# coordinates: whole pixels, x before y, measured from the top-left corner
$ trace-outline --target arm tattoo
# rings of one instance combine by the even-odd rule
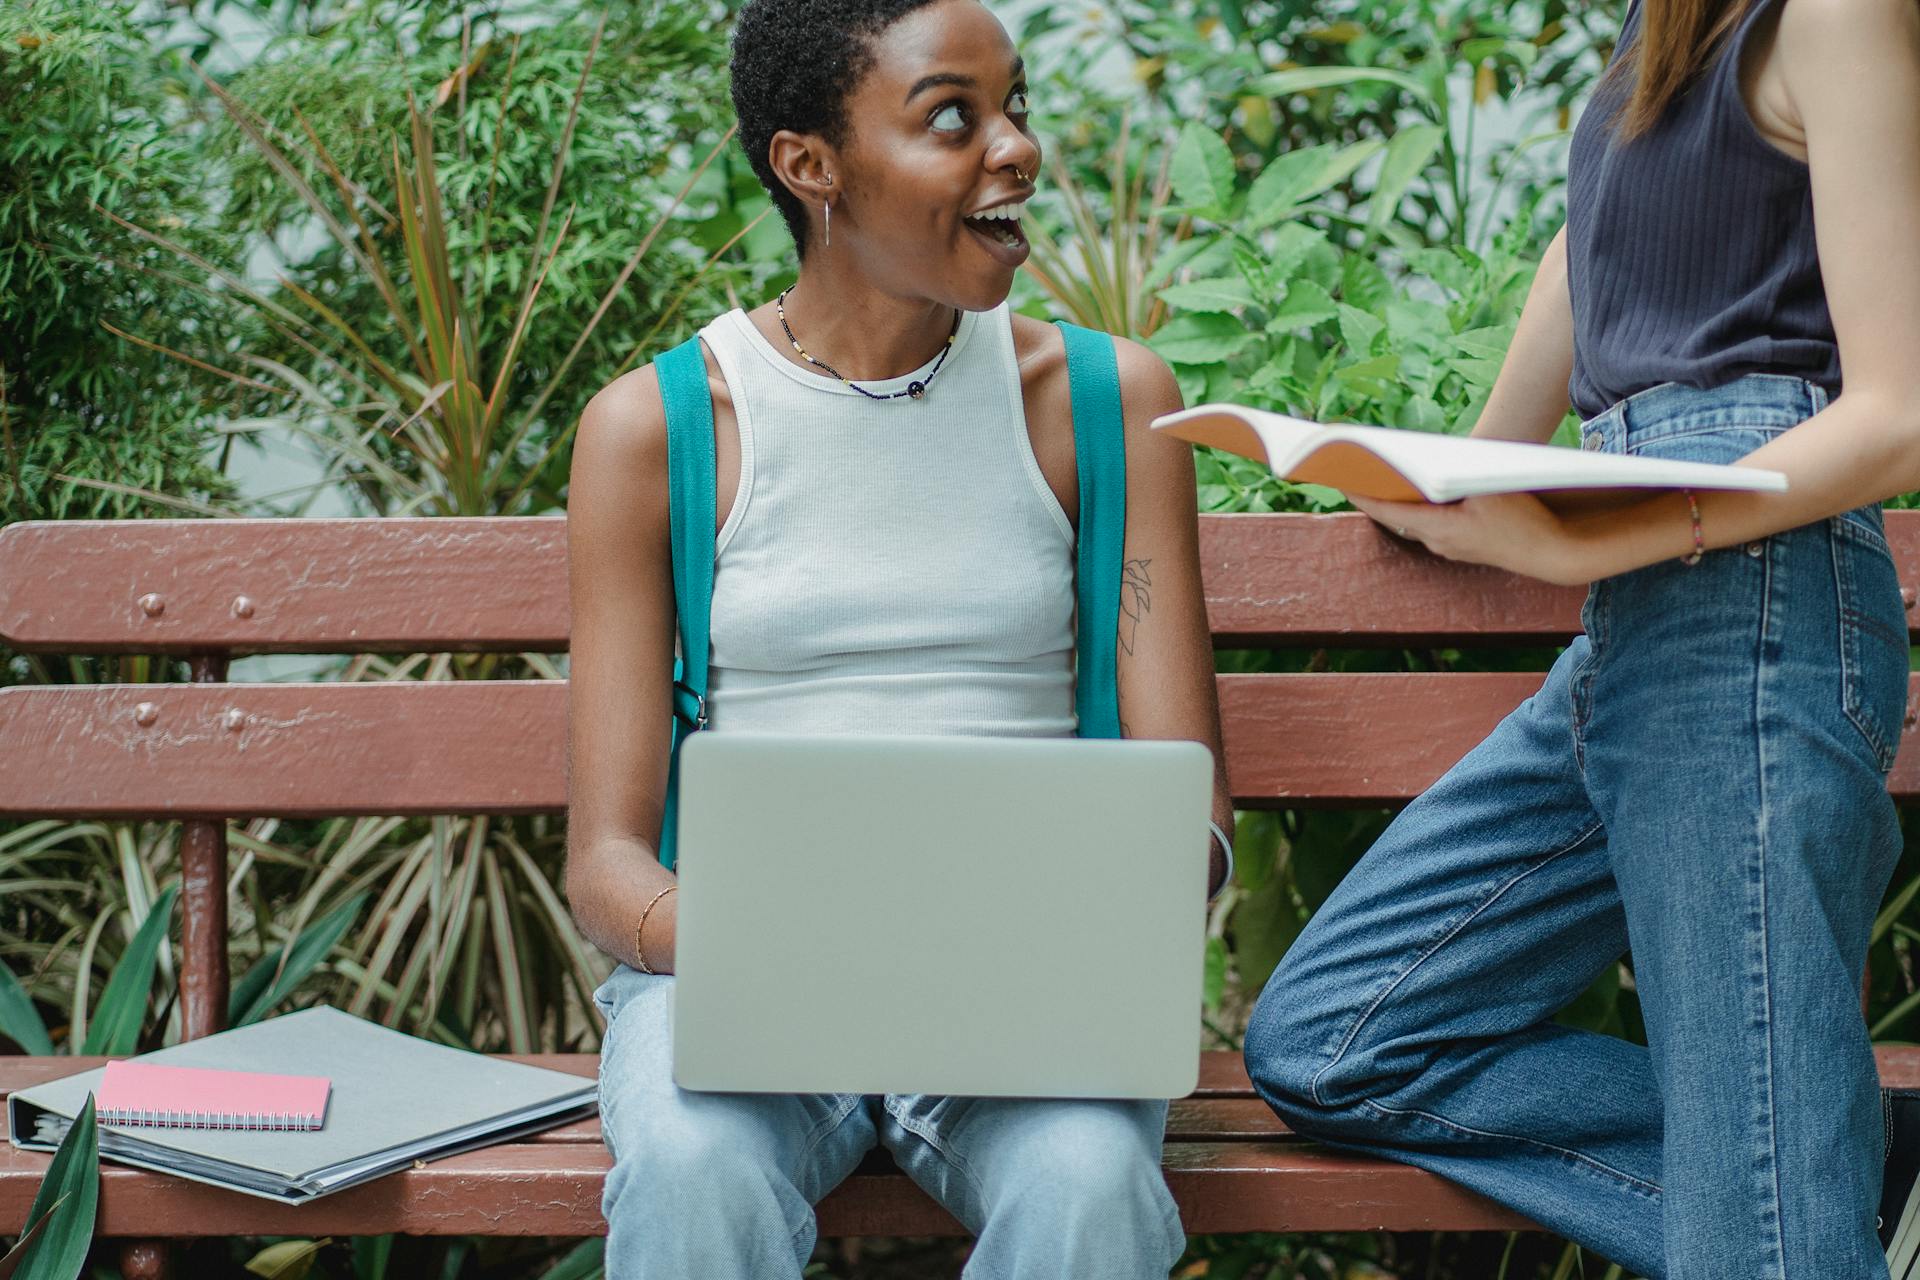
[[[1151,607],[1151,581],[1148,571],[1151,559],[1135,559],[1124,563],[1120,605],[1122,616],[1119,629],[1119,644],[1128,657],[1134,656],[1137,631]]]

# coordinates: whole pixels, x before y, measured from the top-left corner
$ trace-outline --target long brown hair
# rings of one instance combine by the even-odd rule
[[[1642,0],[1639,34],[1630,47],[1615,60],[1606,78],[1632,77],[1632,95],[1614,123],[1622,139],[1631,139],[1651,128],[1674,99],[1709,65],[1724,40],[1757,0]]]

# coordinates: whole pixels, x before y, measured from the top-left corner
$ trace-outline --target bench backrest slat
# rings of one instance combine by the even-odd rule
[[[366,519],[25,522],[0,530],[0,639],[19,649],[58,652],[371,653],[457,651],[562,651],[568,644],[565,519],[398,518]],[[1490,570],[1410,555],[1361,516],[1204,516],[1200,547],[1211,630],[1219,647],[1560,642],[1578,630],[1581,593]],[[1920,513],[1899,523],[1907,563],[1920,563]]]
[[[556,681],[440,681],[399,683],[13,687],[0,693],[0,813],[112,817],[261,816],[548,812],[565,808],[566,685]],[[1541,683],[1539,673],[1378,674],[1220,676],[1228,772],[1237,803],[1246,808],[1398,805],[1419,794]],[[1889,787],[1900,799],[1920,799],[1920,752],[1907,751],[1897,764]]]
[[[0,640],[21,649],[57,652],[228,653],[349,653],[565,650],[568,632],[565,521],[560,518],[399,518],[395,519],[195,520],[24,522],[0,529]]]

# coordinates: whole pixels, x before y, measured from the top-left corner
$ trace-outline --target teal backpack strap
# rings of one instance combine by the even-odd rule
[[[666,415],[672,569],[680,649],[674,672],[672,741],[663,825],[657,848],[661,864],[672,870],[676,861],[678,753],[686,737],[705,726],[716,519],[714,421],[705,363],[697,336],[669,350],[654,361]]]
[[[1121,737],[1117,691],[1117,640],[1126,520],[1126,479],[1122,406],[1114,342],[1111,335],[1058,321],[1066,346],[1078,480],[1076,694],[1079,737],[1116,738]]]

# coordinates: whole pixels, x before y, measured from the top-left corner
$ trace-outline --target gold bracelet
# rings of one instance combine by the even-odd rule
[[[1704,553],[1704,542],[1699,510],[1695,493],[1691,489],[1682,491],[1689,506],[1693,547],[1691,554],[1681,557],[1680,561],[1683,565],[1692,566],[1700,563]]]
[[[640,971],[650,975],[655,974],[645,960],[643,937],[646,920],[656,904],[669,893],[676,891],[679,887],[676,883],[665,887],[654,895],[643,910],[635,930],[635,949]]]

